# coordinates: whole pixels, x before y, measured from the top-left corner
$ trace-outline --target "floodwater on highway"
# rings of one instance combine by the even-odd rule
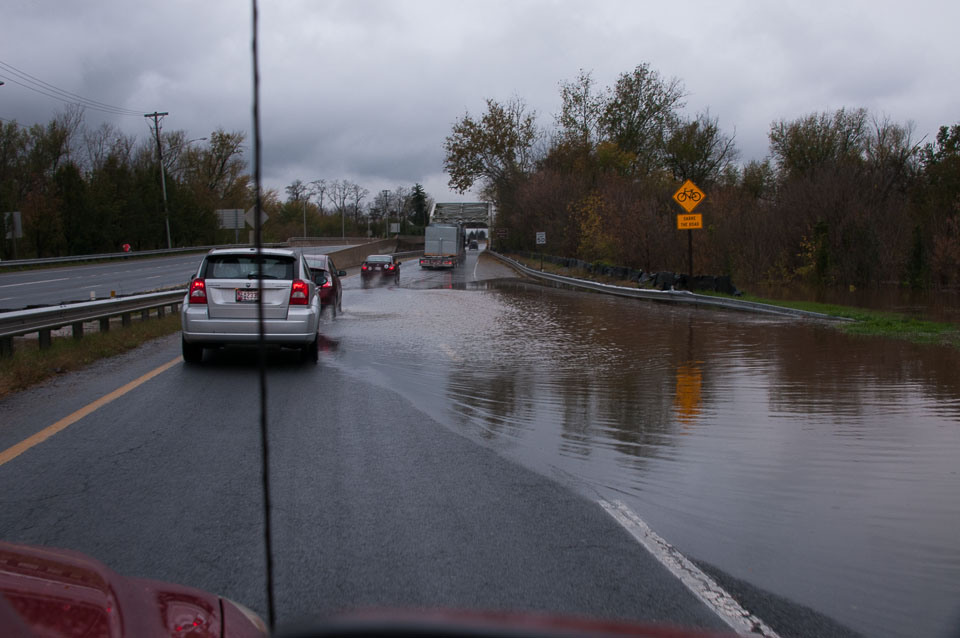
[[[402,394],[427,414],[537,470],[560,478],[587,494],[625,501],[660,535],[691,558],[711,564],[733,576],[821,612],[868,636],[940,636],[960,622],[960,353],[883,339],[847,337],[824,325],[731,312],[690,309],[501,280],[448,288],[453,280],[408,278],[403,286],[344,292],[344,314],[324,329],[338,345],[323,362]]]

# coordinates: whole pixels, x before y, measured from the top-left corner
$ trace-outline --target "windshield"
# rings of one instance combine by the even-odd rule
[[[280,626],[326,622],[342,614],[433,611],[618,622],[749,635],[896,638],[953,635],[960,625],[960,90],[955,80],[960,3],[922,1],[891,6],[854,0],[831,10],[813,3],[648,3],[586,0],[142,3],[124,12],[117,2],[6,2],[0,73],[0,541],[71,550],[121,574],[209,593],[214,600],[153,593],[149,618],[176,618],[180,635],[230,625],[233,601]],[[104,623],[146,617],[102,572],[42,555],[16,559],[3,555],[0,582],[21,581],[19,608],[84,609]]]
[[[254,256],[244,255],[217,255],[207,257],[205,264],[201,271],[200,276],[207,279],[255,279],[259,277],[258,260],[263,262],[262,275],[264,279],[279,279],[290,280],[294,278],[296,260],[291,257],[264,257],[261,261]]]

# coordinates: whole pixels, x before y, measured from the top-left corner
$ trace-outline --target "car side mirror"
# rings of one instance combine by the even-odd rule
[[[344,270],[338,270],[337,273],[339,277],[345,277],[347,276],[347,272]]]

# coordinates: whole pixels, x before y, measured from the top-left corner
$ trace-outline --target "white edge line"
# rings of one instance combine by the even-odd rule
[[[740,633],[769,638],[779,638],[777,633],[756,616],[745,609],[715,581],[696,566],[680,552],[658,535],[634,512],[622,502],[599,499],[600,506],[626,529],[632,536],[689,589],[692,593],[734,630]]]

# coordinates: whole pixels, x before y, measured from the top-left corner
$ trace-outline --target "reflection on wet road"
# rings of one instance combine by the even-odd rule
[[[402,394],[424,412],[520,462],[591,493],[626,501],[659,533],[685,553],[756,585],[822,612],[869,636],[941,635],[960,612],[960,497],[960,356],[952,351],[882,340],[849,338],[822,326],[741,314],[686,309],[542,287],[510,278],[510,271],[489,257],[472,255],[458,271],[420,271],[414,259],[402,266],[401,285],[361,290],[356,277],[345,279],[344,314],[325,329],[340,347],[324,355],[326,363]]]

